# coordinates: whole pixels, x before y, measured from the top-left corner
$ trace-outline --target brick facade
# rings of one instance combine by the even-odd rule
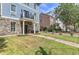
[[[45,14],[41,14],[40,17],[40,26],[43,27],[49,27],[50,25],[50,17],[49,16]]]
[[[53,17],[46,14],[40,14],[40,28],[42,31],[45,27],[49,27],[49,26],[54,24],[55,22],[54,23],[54,18]]]

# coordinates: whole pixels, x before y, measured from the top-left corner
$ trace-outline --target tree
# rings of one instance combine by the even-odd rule
[[[61,3],[55,10],[55,12],[54,12],[56,16],[56,18],[58,18],[65,24],[66,30],[67,32],[67,26],[69,25],[73,25],[74,27],[74,32],[76,28],[76,24],[79,24],[79,6],[74,4],[75,3],[63,3],[65,4]]]

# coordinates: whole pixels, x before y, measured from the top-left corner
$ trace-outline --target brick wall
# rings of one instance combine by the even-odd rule
[[[40,17],[40,25],[43,27],[48,27],[50,24],[50,17],[49,16],[45,14],[41,14]]]

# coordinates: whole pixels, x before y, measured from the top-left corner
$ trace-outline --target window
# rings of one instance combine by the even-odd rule
[[[11,22],[11,31],[15,31],[15,26],[16,22]]]
[[[15,11],[14,12],[16,11],[16,6],[15,5],[11,5],[11,11]]]
[[[16,14],[16,5],[11,4],[11,15],[15,16]]]
[[[30,13],[30,18],[33,19],[34,19],[34,14]]]
[[[20,17],[23,18],[23,10],[21,8],[21,12]]]
[[[22,3],[25,5],[29,6],[29,3]]]
[[[34,9],[36,9],[36,4],[34,4]]]
[[[24,17],[29,18],[29,11],[24,10]]]
[[[25,5],[27,5],[27,3],[22,3]]]
[[[26,4],[29,6],[29,3]]]

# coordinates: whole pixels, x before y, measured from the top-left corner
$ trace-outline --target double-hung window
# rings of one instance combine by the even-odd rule
[[[16,5],[12,4],[11,5],[11,15],[14,16],[16,15]]]
[[[29,11],[24,10],[24,16],[25,18],[29,18]]]
[[[15,31],[15,26],[16,22],[11,22],[11,31]]]
[[[36,9],[36,4],[34,4],[34,9]]]
[[[31,4],[27,3],[27,7],[28,6]]]

